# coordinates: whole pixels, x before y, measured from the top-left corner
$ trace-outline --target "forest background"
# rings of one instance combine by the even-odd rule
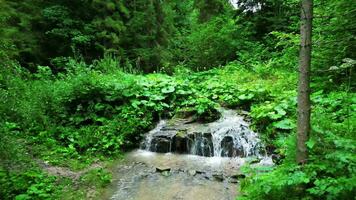
[[[0,0],[0,196],[7,199],[85,199],[89,188],[96,188],[98,197],[111,180],[111,172],[105,163],[101,169],[90,170],[77,180],[49,175],[42,168],[40,162],[76,170],[84,169],[96,162],[109,163],[130,149],[137,147],[143,133],[150,129],[160,117],[171,117],[183,110],[194,112],[197,119],[209,121],[217,117],[219,106],[249,110],[253,128],[260,133],[270,151],[279,156],[274,167],[265,169],[266,173],[258,173],[253,169],[246,167],[247,178],[241,183],[241,199],[353,199],[356,192],[356,145],[355,141],[356,103],[355,87],[356,43],[356,2],[348,0],[314,0],[314,9],[311,83],[312,115],[312,131],[307,145],[310,156],[306,165],[300,166],[295,161],[296,90],[297,86],[300,15],[300,2],[296,0],[241,0],[236,7],[223,0],[104,0]]]

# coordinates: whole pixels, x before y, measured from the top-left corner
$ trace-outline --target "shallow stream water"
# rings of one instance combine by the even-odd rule
[[[157,127],[146,134],[142,149],[133,151],[126,154],[125,158],[118,165],[114,174],[114,180],[109,194],[111,200],[234,200],[238,194],[238,184],[244,176],[241,172],[241,166],[247,163],[253,163],[253,165],[273,165],[272,159],[264,154],[263,146],[258,138],[258,134],[252,131],[248,127],[248,123],[234,111],[230,110],[221,110],[222,117],[215,122],[206,124],[192,123],[184,119],[178,120],[171,122],[164,120],[158,123]]]
[[[240,173],[240,167],[247,162],[249,158],[208,157],[198,156],[194,155],[166,153],[156,153],[143,150],[136,150],[127,154],[125,159],[118,166],[115,172],[116,176],[113,182],[111,199],[114,200],[230,200],[235,199],[238,194],[238,184],[240,180],[244,175]],[[254,165],[271,165],[272,161],[267,157]]]

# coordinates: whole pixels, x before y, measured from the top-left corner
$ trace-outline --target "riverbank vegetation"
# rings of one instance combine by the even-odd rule
[[[314,15],[311,84],[312,116],[312,129],[308,143],[309,159],[305,165],[298,165],[295,160],[296,144],[298,55],[299,43],[299,0],[240,1],[238,10],[225,0],[153,1],[138,0],[134,1],[58,1],[54,0],[0,1],[0,193],[4,199],[96,199],[111,181],[110,164],[125,152],[138,146],[143,134],[152,128],[160,118],[169,118],[183,111],[193,113],[196,121],[213,121],[219,117],[218,107],[226,107],[248,111],[253,129],[259,133],[269,153],[275,156],[276,166],[262,170],[245,167],[246,178],[241,181],[241,193],[238,199],[353,199],[356,192],[356,148],[355,144],[356,100],[355,88],[356,44],[356,6],[348,1],[314,1]],[[55,174],[49,167],[57,167],[81,175],[77,177]]]

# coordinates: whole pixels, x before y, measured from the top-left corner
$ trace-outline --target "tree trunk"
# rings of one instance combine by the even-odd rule
[[[300,29],[301,33],[301,40],[299,60],[299,72],[298,95],[298,111],[297,134],[297,152],[296,159],[299,164],[303,164],[307,162],[308,155],[306,143],[308,139],[310,131],[310,113],[311,109],[310,102],[310,76],[311,54],[312,40],[311,42],[312,32],[312,27],[313,5],[313,0],[302,0],[301,17],[301,25]]]

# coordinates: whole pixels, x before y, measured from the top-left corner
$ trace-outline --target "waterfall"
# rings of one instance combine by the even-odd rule
[[[232,157],[241,156],[241,157],[254,156],[252,155],[260,156],[260,152],[262,147],[258,134],[249,129],[249,126],[242,116],[237,115],[235,111],[231,110],[222,110],[222,117],[217,121],[209,124],[210,128],[212,132],[212,141],[214,149],[214,156],[227,156],[228,153],[232,153]],[[232,146],[233,152],[227,152],[231,149],[225,149],[230,147],[228,146]],[[233,144],[225,144],[229,142]]]
[[[145,139],[141,145],[141,149],[142,148],[148,151],[150,150],[152,144],[152,140],[155,134],[161,130],[166,124],[166,120],[160,120],[159,122],[154,129],[153,129],[146,134]]]
[[[183,119],[170,122],[166,120],[161,120],[154,129],[150,131],[145,135],[145,139],[140,148],[150,151],[162,153],[173,152],[197,155],[208,157],[246,157],[251,156],[264,157],[264,148],[258,136],[258,134],[249,129],[249,125],[242,116],[238,115],[235,110],[221,109],[221,118],[215,122],[203,124],[199,123],[187,123],[187,121]]]

